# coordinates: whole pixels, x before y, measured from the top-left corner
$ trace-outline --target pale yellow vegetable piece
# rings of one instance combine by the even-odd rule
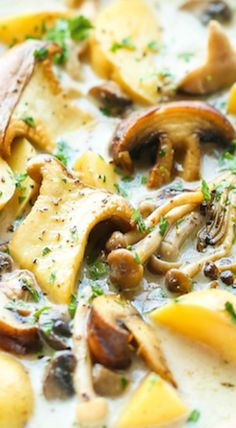
[[[187,408],[180,398],[179,398],[175,389],[167,382],[154,373],[150,373],[141,383],[131,398],[126,408],[122,412],[120,420],[118,422],[117,428],[156,428],[164,426],[171,428],[175,423],[185,421],[189,413]]]
[[[151,317],[154,321],[165,325],[173,330],[186,336],[195,341],[197,341],[209,346],[220,354],[224,360],[230,361],[236,363],[236,323],[230,309],[236,312],[236,296],[223,290],[209,289],[194,292],[187,294],[180,298],[152,312]]]
[[[23,365],[14,357],[9,354],[0,351],[0,377],[1,381],[0,394],[0,428],[23,428],[32,414],[34,402],[33,392],[28,374]]]
[[[11,16],[6,18],[0,19],[0,41],[9,45],[13,43],[18,43],[24,41],[26,37],[36,37],[40,38],[45,31],[45,29],[48,29],[54,26],[56,20],[60,18],[65,18],[68,16],[68,12],[64,11],[51,11],[43,11],[15,16]]]
[[[15,219],[21,215],[24,210],[26,206],[34,195],[37,190],[38,186],[36,184],[26,173],[27,163],[30,158],[36,154],[36,151],[32,145],[25,139],[19,139],[13,143],[11,155],[7,159],[9,165],[14,173],[17,184],[16,190],[14,195],[1,212],[0,215],[0,234],[3,240],[9,226],[13,223]]]
[[[11,169],[7,163],[6,161],[1,158],[0,159],[0,211],[12,197],[15,191],[15,183],[14,176]]]
[[[94,34],[90,42],[91,52],[91,62],[96,72],[104,78],[113,79],[125,89],[134,99],[143,101],[150,104],[154,104],[158,99],[157,88],[159,81],[157,70],[154,59],[156,53],[154,49],[149,48],[160,44],[160,27],[155,16],[155,13],[144,0],[118,0],[110,5],[100,13],[96,22]]]
[[[101,190],[86,187],[75,177],[68,173],[62,164],[54,158],[44,155],[34,157],[29,165],[28,172],[35,181],[41,182],[40,193],[30,213],[19,227],[14,235],[10,244],[10,251],[12,256],[22,268],[30,269],[35,275],[42,290],[48,294],[49,298],[59,303],[68,303],[76,285],[76,276],[82,263],[87,242],[91,230],[99,223],[114,217],[126,223],[130,222],[132,211],[128,203],[120,196],[111,194]]]
[[[230,91],[227,106],[228,113],[235,115],[236,115],[236,83],[231,87]]]
[[[91,151],[87,151],[78,158],[75,163],[73,167],[76,172],[81,180],[84,184],[98,188],[103,188],[111,192],[115,192],[115,184],[117,183],[118,179],[117,175],[114,170],[114,166],[105,161],[101,156],[96,153]]]

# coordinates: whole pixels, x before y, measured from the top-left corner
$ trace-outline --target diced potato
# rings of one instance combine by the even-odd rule
[[[115,185],[117,182],[117,175],[114,170],[114,166],[108,163],[99,155],[91,151],[87,151],[78,158],[75,163],[73,168],[78,174],[80,178],[84,184],[98,188],[103,188],[111,192],[115,192]]]
[[[178,396],[176,390],[168,383],[154,373],[150,373],[142,382],[131,398],[126,408],[122,412],[121,417],[116,428],[156,428],[164,426],[172,428],[177,422],[184,422],[188,415],[188,409]]]
[[[229,95],[227,107],[228,112],[231,114],[232,114],[236,115],[236,82],[231,88]]]
[[[98,17],[95,28],[94,36],[91,40],[91,62],[96,72],[105,78],[114,80],[124,88],[135,100],[144,101],[150,104],[154,104],[158,100],[157,89],[159,80],[155,64],[154,57],[156,49],[152,47],[159,46],[160,40],[160,28],[158,24],[154,13],[144,0],[118,0],[102,11]]]
[[[15,183],[14,176],[11,169],[7,163],[1,157],[0,160],[0,211],[12,197],[15,191]]]
[[[222,356],[224,360],[230,361],[236,363],[236,349],[235,345],[236,341],[236,315],[234,318],[234,311],[236,311],[236,296],[226,291],[213,289],[208,289],[194,292],[187,294],[180,298],[152,312],[151,317],[154,321],[163,324],[195,341],[202,342],[218,352]]]
[[[32,413],[34,401],[33,397],[33,393],[29,377],[27,372],[23,365],[14,357],[6,353],[2,352],[0,354],[0,377],[1,381],[0,396],[0,428],[23,428],[28,420]]]
[[[27,36],[40,37],[46,29],[51,28],[54,24],[56,19],[62,18],[67,16],[69,14],[67,12],[57,11],[43,11],[41,12],[31,13],[0,19],[0,41],[9,44],[16,43],[24,41]]]

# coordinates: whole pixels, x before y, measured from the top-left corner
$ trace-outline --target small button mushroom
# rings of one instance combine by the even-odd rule
[[[0,276],[5,273],[7,272],[11,272],[13,267],[13,261],[11,257],[7,254],[3,252],[0,252]]]
[[[228,3],[222,0],[187,0],[183,5],[182,3],[181,9],[185,11],[192,12],[197,16],[204,25],[208,25],[211,20],[217,20],[223,24],[227,24],[232,20],[233,16],[232,10]]]
[[[148,184],[149,187],[156,188],[161,186],[171,180],[174,163],[173,151],[181,152],[183,160],[183,170],[179,174],[185,181],[193,181],[199,179],[200,169],[200,142],[213,142],[230,143],[234,137],[235,132],[229,121],[218,111],[204,102],[194,101],[178,101],[161,106],[149,108],[140,113],[135,113],[120,122],[113,136],[111,143],[111,154],[116,165],[131,172],[133,168],[133,161],[149,153],[151,162],[154,165],[150,173]],[[165,174],[161,173],[165,170]]]
[[[89,90],[89,94],[97,100],[101,105],[103,109],[107,109],[107,113],[115,116],[116,115],[120,114],[128,107],[132,104],[132,100],[125,94],[115,82],[111,81],[105,81],[103,83],[93,87]]]
[[[59,354],[50,361],[48,365],[44,376],[43,385],[43,393],[45,397],[49,400],[58,399],[62,400],[68,398],[74,394],[73,380],[72,376],[76,366],[76,360],[74,356],[71,352],[67,351]]]
[[[120,395],[125,391],[126,387],[129,382],[126,378],[120,374],[109,369],[99,364],[95,364],[93,368],[93,383],[95,391],[98,395],[109,397],[115,397]]]
[[[214,280],[218,279],[219,275],[219,271],[215,263],[214,263],[210,261],[205,264],[203,272],[206,277],[212,279],[210,280]]]
[[[221,281],[227,285],[233,285],[234,281],[234,277],[233,273],[229,270],[225,270],[227,271],[223,271],[220,275],[220,277]]]
[[[64,350],[68,349],[69,345],[68,340],[72,335],[71,329],[68,320],[61,318],[63,317],[59,314],[51,312],[46,312],[41,314],[39,321],[39,328],[40,334],[45,342],[51,347],[56,350]]]
[[[129,302],[122,299],[116,295],[104,295],[94,299],[92,305],[88,323],[87,335],[90,352],[95,361],[109,368],[116,369],[120,369],[127,368],[131,361],[132,346],[143,359],[149,367],[176,387],[176,384],[168,368],[160,347],[156,334],[152,329],[141,317],[135,308]]]
[[[168,290],[173,293],[180,295],[185,294],[191,291],[192,289],[192,280],[184,273],[180,271],[182,270],[176,269],[172,269],[167,272],[167,273],[165,277],[165,284]]]

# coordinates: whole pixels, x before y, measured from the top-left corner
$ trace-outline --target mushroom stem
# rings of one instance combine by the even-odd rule
[[[112,251],[109,255],[107,259],[111,269],[110,277],[113,282],[127,289],[133,288],[137,286],[143,277],[143,265],[158,249],[162,241],[164,236],[172,224],[189,212],[190,207],[193,208],[193,205],[187,204],[173,209],[165,216],[166,225],[166,229],[163,234],[160,229],[160,223],[145,237],[137,245],[132,251],[125,249],[117,249]]]
[[[171,176],[173,164],[174,153],[173,146],[171,141],[168,137],[163,135],[159,138],[160,142],[157,152],[157,158],[156,163],[152,169],[149,176],[148,185],[149,188],[158,188],[169,182],[171,180]]]
[[[169,270],[174,269],[178,269],[181,265],[181,263],[179,262],[170,262],[159,259],[156,255],[152,255],[150,258],[148,265],[149,270],[153,273],[161,275],[166,274]]]
[[[80,426],[87,426],[102,425],[107,416],[108,408],[107,400],[101,397],[98,397],[94,391],[92,377],[92,364],[87,342],[87,337],[85,337],[85,333],[87,330],[87,324],[90,307],[85,301],[81,300],[76,313],[75,317],[74,334],[73,338],[74,348],[77,359],[77,365],[74,377],[74,381],[75,389],[81,401],[77,407],[77,421]]]

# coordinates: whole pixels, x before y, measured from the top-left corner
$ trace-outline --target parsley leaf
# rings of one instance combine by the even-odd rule
[[[163,217],[160,218],[159,227],[159,231],[161,236],[164,237],[165,234],[169,225],[169,223],[167,219]]]
[[[19,279],[22,284],[22,288],[24,288],[28,290],[32,296],[33,299],[37,304],[40,300],[40,295],[39,293],[27,279],[27,278],[22,277],[24,278]]]
[[[200,416],[200,412],[196,409],[194,409],[191,413],[187,421],[188,422],[197,422],[199,420]]]
[[[54,154],[56,158],[62,162],[66,167],[68,166],[68,162],[70,158],[70,151],[71,151],[70,147],[67,142],[62,140],[57,143],[57,149]]]
[[[133,209],[132,214],[132,220],[134,220],[136,222],[138,231],[141,233],[144,233],[146,230],[146,226],[142,217],[140,213],[137,209]]]
[[[231,302],[227,301],[225,304],[225,309],[229,314],[230,315],[233,322],[236,323],[236,312]]]
[[[47,48],[45,47],[41,47],[40,49],[36,49],[34,52],[34,56],[37,60],[42,61],[43,61],[47,58],[49,53]]]
[[[95,284],[97,285],[93,285],[91,286],[92,292],[92,294],[90,298],[90,301],[99,296],[103,295],[104,293],[103,289],[101,288],[99,284]]]
[[[221,157],[219,160],[220,171],[221,170],[228,170],[234,173],[236,173],[236,156],[229,152],[225,152]]]
[[[77,309],[78,303],[75,295],[73,294],[71,294],[70,299],[70,303],[68,305],[68,312],[70,316],[71,319],[73,319],[75,315]]]
[[[108,273],[108,268],[107,264],[99,259],[96,260],[90,264],[89,263],[87,268],[88,270],[88,274],[91,279],[96,280],[100,279],[102,277]]]
[[[42,251],[42,255],[43,257],[49,254],[52,250],[48,247],[44,247]]]
[[[77,17],[74,17],[68,20],[68,30],[69,28],[70,35],[73,40],[82,41],[87,39],[89,35],[89,30],[93,29],[94,28],[92,24],[89,19],[88,19],[82,15],[81,15]]]
[[[204,179],[203,179],[201,183],[201,191],[204,197],[204,199],[207,203],[208,202],[211,200],[211,195],[208,184],[207,183]]]
[[[124,49],[131,50],[132,51],[136,49],[134,44],[132,42],[130,37],[126,37],[121,40],[121,42],[115,42],[111,45],[110,50],[110,51],[115,53],[115,52],[120,49]]]
[[[28,117],[23,117],[22,119],[24,123],[25,123],[29,126],[33,128],[36,128],[36,125],[33,117],[31,116],[26,116]]]

